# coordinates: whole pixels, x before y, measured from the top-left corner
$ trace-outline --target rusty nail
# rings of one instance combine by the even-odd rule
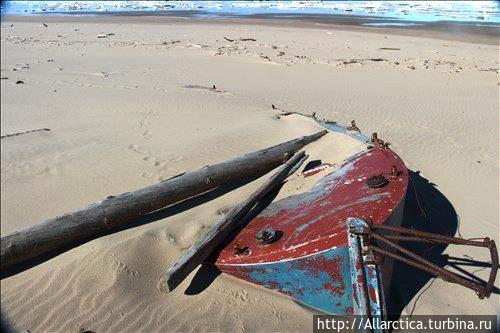
[[[398,175],[398,173],[397,166],[393,165],[391,171],[391,173],[392,177],[396,178]]]

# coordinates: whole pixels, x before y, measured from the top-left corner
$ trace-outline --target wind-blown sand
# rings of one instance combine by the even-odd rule
[[[424,227],[454,234],[456,230],[465,238],[488,236],[498,243],[499,149],[498,41],[475,43],[424,37],[425,31],[402,35],[385,30],[351,29],[325,25],[306,28],[290,26],[215,23],[141,17],[98,18],[2,18],[1,37],[1,236],[115,194],[134,190],[184,172],[319,130],[311,120],[297,116],[276,119],[271,103],[287,111],[301,112],[347,124],[353,118],[364,133],[378,132],[407,163],[412,172],[418,198],[428,217],[419,216],[416,201],[409,204],[406,224],[414,220]],[[223,274],[196,296],[183,294],[194,274],[170,295],[160,294],[155,286],[163,269],[220,217],[220,213],[236,205],[258,186],[262,179],[190,209],[181,205],[148,223],[85,243],[35,267],[1,280],[2,319],[17,330],[44,331],[268,331],[311,331],[313,313],[282,295]],[[441,281],[406,277],[398,285],[402,314],[498,314],[499,294],[480,301],[472,291]],[[333,133],[307,147],[308,152],[337,163],[359,149],[354,143]],[[451,257],[487,260],[487,251],[454,246],[444,252]],[[461,266],[484,280],[490,269]],[[184,87],[191,84],[210,88],[214,84],[224,92]],[[11,136],[7,135],[45,128],[50,129]],[[238,41],[253,37],[257,41]]]

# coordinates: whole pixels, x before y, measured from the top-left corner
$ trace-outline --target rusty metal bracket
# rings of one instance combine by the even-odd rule
[[[475,291],[480,299],[489,297],[493,288],[499,266],[498,254],[495,242],[489,238],[485,238],[480,241],[447,236],[413,230],[402,227],[397,227],[382,225],[377,225],[367,222],[368,227],[358,228],[351,228],[350,232],[358,235],[363,238],[364,245],[377,254],[401,261],[413,267],[417,268],[449,282],[459,284]],[[396,243],[396,241],[408,241],[462,245],[489,248],[492,266],[489,278],[486,285],[478,283],[451,271],[443,268]],[[393,234],[383,235],[377,232],[378,230],[399,234]],[[389,248],[396,250],[396,253],[389,251]],[[397,254],[398,251],[404,255]]]
[[[390,144],[390,143],[380,139],[377,134],[378,133],[374,132],[371,137],[370,144],[371,142],[372,147],[383,147],[387,148]]]
[[[360,130],[357,126],[355,120],[352,120],[351,122],[351,126],[347,126],[346,128],[347,130],[360,132]]]
[[[377,265],[374,252],[369,249],[366,236],[367,237],[370,231],[370,227],[365,221],[355,218],[348,218],[347,223],[349,230],[348,237],[350,265],[350,272],[353,291],[352,302],[353,314],[358,315],[372,316],[375,318],[385,317],[386,313],[383,291],[383,285],[380,276],[380,267]],[[377,329],[373,332],[379,332]]]

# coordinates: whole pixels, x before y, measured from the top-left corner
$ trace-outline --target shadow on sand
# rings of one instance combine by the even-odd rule
[[[226,186],[222,186],[185,200],[131,221],[124,224],[119,228],[106,232],[94,236],[50,252],[35,259],[29,261],[12,269],[6,270],[2,269],[1,274],[1,279],[14,275],[31,268],[55,257],[58,255],[70,250],[96,238],[101,237],[160,220],[183,212],[197,206],[204,204],[241,187],[263,176],[265,172],[254,176]]]
[[[410,170],[411,179],[407,193],[403,221],[403,227],[412,228],[422,231],[452,236],[458,231],[458,217],[453,206],[441,192],[437,189],[435,184],[422,177],[418,171],[414,172]],[[401,315],[403,310],[411,301],[434,276],[396,260],[395,264],[390,297],[387,301],[387,311],[390,318],[395,319]],[[463,268],[470,266],[478,269],[485,268],[491,268],[491,263],[480,262],[466,258],[459,258],[451,257],[443,253],[447,245],[443,244],[415,243],[400,243],[410,250],[443,267],[451,268],[472,280],[486,285],[486,282],[478,278]],[[185,295],[195,295],[206,289],[222,272],[211,264],[203,264],[196,273],[189,286],[185,291]],[[239,231],[272,202],[279,190],[279,189],[271,193],[251,211],[240,226]],[[230,243],[237,234],[238,230],[206,261],[210,263],[214,262],[223,247]],[[499,294],[499,289],[494,287],[493,294]]]
[[[410,170],[410,180],[405,203],[403,222],[403,226],[421,231],[445,235],[454,236],[458,228],[459,219],[453,206],[441,192],[437,189],[435,184],[421,176],[419,171],[414,172]],[[387,301],[387,311],[390,318],[394,319],[402,315],[403,310],[411,301],[434,276],[396,260],[394,267],[390,297]],[[464,270],[465,266],[480,268],[491,268],[491,263],[475,261],[468,258],[459,258],[451,257],[443,253],[448,245],[410,242],[400,242],[401,245],[435,263],[442,267],[451,268],[472,280],[485,284],[485,281]],[[494,287],[493,294],[499,294],[499,289]],[[464,292],[474,292],[469,290]]]
[[[458,226],[458,217],[452,205],[433,183],[422,177],[418,171],[414,172],[410,170],[411,179],[407,193],[402,226],[428,232],[452,236],[456,233]],[[395,261],[391,293],[387,303],[387,308],[390,318],[399,318],[403,310],[433,276],[400,262]],[[269,205],[281,189],[277,188],[262,200],[247,214],[237,230],[205,261],[209,264],[202,265],[195,275],[185,292],[186,295],[195,295],[206,289],[221,273],[217,268],[210,264],[215,260],[222,249],[234,239],[239,231]],[[215,199],[248,183],[262,176],[262,174],[229,186],[223,186],[173,205],[130,222],[119,229],[99,235],[99,237],[159,220],[182,212]],[[472,260],[468,258],[457,258],[442,254],[447,245],[438,244],[400,243],[410,250],[423,256],[442,267],[446,266],[451,267],[471,279],[483,283],[487,283],[464,270],[464,267],[491,268],[491,264]],[[40,258],[31,261],[14,270],[0,272],[3,279],[4,278],[28,269],[82,244],[92,239],[86,239],[78,243],[50,253]],[[494,287],[493,294],[499,294],[499,289]],[[8,325],[2,319],[2,325]]]
[[[0,312],[0,332],[8,333],[12,333],[17,332],[7,317],[1,309]]]
[[[428,232],[445,235],[454,236],[458,228],[458,217],[453,206],[434,184],[420,175],[420,171],[414,172],[410,170],[411,179],[407,193],[402,226]],[[395,264],[390,297],[387,301],[387,311],[390,318],[395,319],[401,315],[403,310],[411,301],[434,276],[396,260]],[[480,262],[466,258],[451,257],[443,253],[447,246],[446,244],[412,243],[400,243],[412,251],[443,267],[451,268],[456,272],[474,281],[485,284],[487,282],[478,278],[463,268],[472,267],[476,269],[491,268],[491,263]],[[195,295],[206,289],[222,272],[211,264],[203,264],[197,272],[185,292],[186,295]],[[239,230],[260,213],[275,197],[279,190],[278,188],[275,192],[271,193],[251,211],[240,226]],[[214,262],[223,247],[233,240],[237,233],[234,233],[206,262]],[[493,294],[499,294],[499,289],[494,287]]]

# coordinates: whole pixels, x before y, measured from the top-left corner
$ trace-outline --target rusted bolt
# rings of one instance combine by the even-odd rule
[[[367,248],[363,258],[364,263],[366,263],[373,264],[375,260],[375,257],[373,253],[369,248]]]
[[[384,257],[377,254],[373,253],[371,249],[370,248],[367,250],[371,251],[363,258],[364,263],[369,264],[375,265],[379,265],[382,264]]]
[[[277,240],[277,236],[276,232],[273,228],[269,227],[268,228],[260,230],[256,236],[254,237],[259,241],[268,244],[270,244],[276,241]]]
[[[386,147],[386,145],[384,141],[378,138],[378,136],[376,132],[373,132],[371,138],[371,142],[373,146],[382,146]]]
[[[248,255],[249,253],[249,247],[247,246],[241,247],[238,245],[236,245],[235,247],[234,245],[235,255],[239,256],[240,255]]]
[[[391,173],[392,177],[396,178],[398,175],[398,173],[397,166],[393,165],[391,169]]]
[[[352,120],[351,122],[351,126],[349,126],[348,125],[347,130],[357,131],[360,132],[360,131],[356,124],[355,120]]]
[[[387,185],[389,181],[385,178],[383,174],[378,174],[380,175],[376,175],[369,177],[366,183],[369,188],[379,188],[383,187]]]

